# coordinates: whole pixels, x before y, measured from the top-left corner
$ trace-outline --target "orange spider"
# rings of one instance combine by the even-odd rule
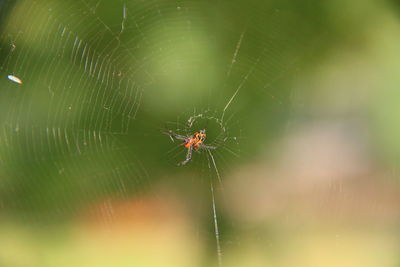
[[[189,136],[185,136],[176,134],[171,131],[167,132],[169,133],[163,132],[168,135],[169,135],[172,140],[175,140],[172,138],[185,141],[180,145],[184,145],[186,149],[188,147],[188,151],[186,155],[186,159],[178,164],[178,166],[183,165],[184,165],[190,161],[192,157],[193,147],[196,152],[200,149],[215,149],[217,148],[213,146],[205,145],[204,143],[206,136],[206,130],[204,129],[194,133],[193,135]]]

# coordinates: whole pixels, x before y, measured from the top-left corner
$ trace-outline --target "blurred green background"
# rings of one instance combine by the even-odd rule
[[[393,1],[194,1],[134,1],[82,0],[6,1],[0,3],[0,266],[399,266],[400,189],[398,169],[400,147],[399,98],[400,27],[399,6]],[[185,158],[186,152],[178,140],[172,141],[165,131],[189,135],[206,128],[207,136],[205,143],[216,146],[215,150],[200,150],[186,166],[175,166]]]

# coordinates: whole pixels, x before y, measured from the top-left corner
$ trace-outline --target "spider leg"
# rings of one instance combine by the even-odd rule
[[[213,146],[202,144],[198,147],[201,149],[213,149],[211,150],[218,148],[215,146]]]
[[[185,140],[189,137],[176,134],[171,135],[176,139],[181,140]]]
[[[191,160],[192,156],[193,147],[191,145],[188,149],[186,156],[186,159],[183,161],[177,164],[179,166],[185,165],[187,163]]]
[[[162,133],[167,135],[172,139],[170,140],[174,141],[173,138],[180,140],[186,140],[188,137],[181,135],[175,134],[175,133],[171,131],[165,132],[167,131],[162,131]]]

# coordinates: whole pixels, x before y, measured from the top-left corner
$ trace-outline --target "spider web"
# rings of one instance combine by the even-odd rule
[[[294,73],[304,54],[298,55],[297,49],[306,45],[313,33],[306,21],[298,23],[303,14],[293,15],[293,3],[279,1],[266,3],[252,2],[245,5],[234,2],[192,1],[4,1],[1,6],[0,75],[0,151],[1,177],[0,192],[1,210],[10,213],[18,212],[33,220],[41,220],[45,217],[66,216],[76,213],[77,207],[112,196],[126,198],[151,186],[154,175],[147,167],[159,164],[151,156],[164,153],[169,145],[153,145],[154,139],[164,139],[157,126],[166,122],[166,128],[187,136],[200,129],[207,129],[207,143],[218,148],[214,151],[208,150],[194,156],[191,167],[198,167],[207,178],[211,202],[210,208],[218,260],[222,265],[224,240],[219,220],[216,186],[223,189],[223,172],[230,167],[229,155],[244,161],[250,152],[256,150],[257,144],[245,141],[265,138],[269,122],[284,124],[285,110],[282,104],[291,97],[284,80]],[[6,78],[9,74],[21,80],[21,85]],[[253,125],[253,116],[260,116],[260,125]],[[181,159],[185,151],[181,150],[171,158]],[[250,95],[257,95],[257,101],[250,99]]]

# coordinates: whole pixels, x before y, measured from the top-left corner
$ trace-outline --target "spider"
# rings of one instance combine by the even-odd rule
[[[185,160],[177,164],[179,166],[185,165],[186,164],[191,160],[192,156],[193,149],[197,152],[201,149],[216,149],[216,147],[214,146],[205,145],[204,143],[206,136],[206,130],[204,129],[197,132],[190,136],[185,136],[176,134],[171,131],[162,133],[166,134],[174,141],[173,137],[174,138],[178,140],[182,140],[184,141],[181,145],[186,146],[184,147],[188,149]]]

